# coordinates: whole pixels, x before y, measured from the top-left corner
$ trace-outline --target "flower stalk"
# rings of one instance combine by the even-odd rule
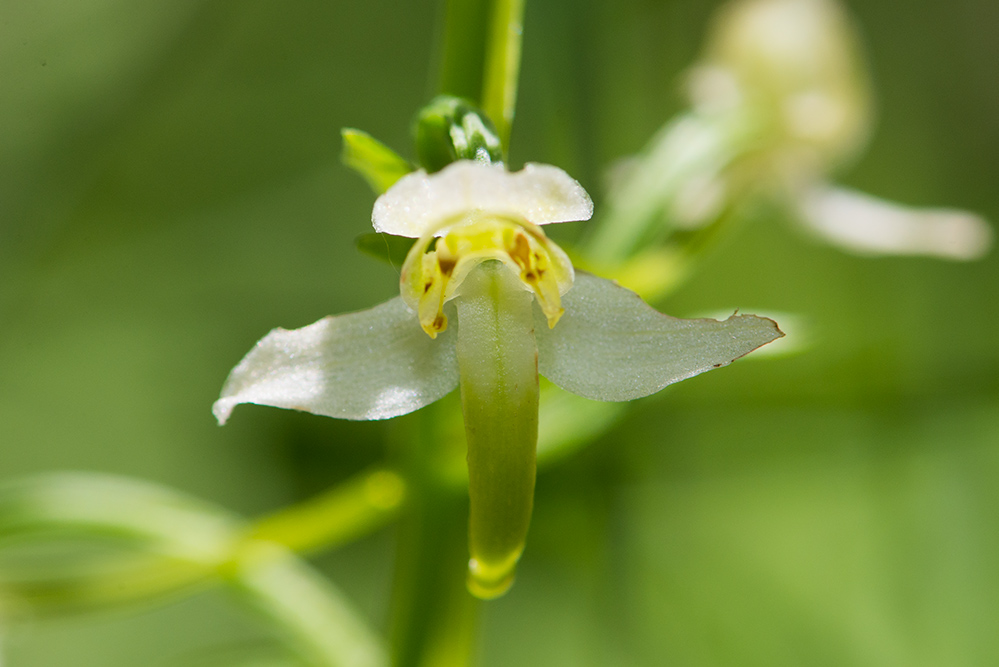
[[[469,664],[477,623],[479,602],[466,591],[464,571],[467,561],[468,499],[463,475],[457,475],[464,450],[462,435],[450,427],[449,413],[457,409],[457,401],[446,400],[402,419],[397,430],[397,456],[401,469],[405,470],[411,492],[398,529],[391,607],[391,654],[393,667],[464,667]]]
[[[493,0],[492,13],[489,29],[482,96],[482,107],[488,117],[492,118],[497,127],[503,146],[507,148],[516,103],[521,54],[523,19],[525,0]]]
[[[254,522],[247,538],[280,544],[293,551],[301,553],[332,549],[349,542],[382,527],[397,516],[407,498],[408,490],[407,481],[396,471],[382,466],[362,472],[341,484],[313,498],[261,518]]]
[[[477,104],[481,103],[486,42],[490,17],[490,0],[442,0],[442,27],[441,31],[439,77],[437,88],[440,93],[465,98]]]

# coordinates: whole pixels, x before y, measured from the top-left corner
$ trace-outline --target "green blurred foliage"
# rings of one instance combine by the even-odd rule
[[[396,293],[397,273],[355,251],[354,237],[368,232],[372,195],[363,181],[339,164],[339,128],[360,126],[411,160],[410,116],[433,96],[437,4],[430,2],[125,2],[118,0],[0,2],[0,368],[0,477],[58,469],[96,470],[150,478],[251,516],[299,500],[383,457],[393,424],[356,424],[249,406],[222,430],[209,411],[228,370],[270,327],[300,327],[327,314],[367,307]],[[816,344],[803,356],[742,363],[684,383],[633,406],[632,416],[590,448],[539,475],[535,518],[517,587],[484,611],[481,665],[978,665],[999,663],[999,483],[999,257],[968,265],[920,259],[858,259],[810,242],[766,210],[725,241],[664,309],[678,316],[728,309],[795,312],[809,322]],[[851,2],[864,33],[879,102],[879,123],[869,150],[841,180],[906,204],[964,207],[999,221],[999,115],[997,5],[989,0],[887,2]],[[694,60],[713,3],[690,0],[531,0],[527,8],[520,98],[510,160],[552,162],[571,172],[599,199],[604,168],[614,159],[636,152],[678,106],[682,69]],[[181,664],[206,647],[265,639],[268,631],[221,593],[213,592],[146,612],[90,616],[3,629],[5,658],[12,666]],[[393,534],[390,530],[315,561],[380,627],[385,627]]]

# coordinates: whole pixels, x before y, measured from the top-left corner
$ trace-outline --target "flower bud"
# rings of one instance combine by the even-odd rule
[[[418,113],[414,129],[417,152],[420,162],[428,172],[433,173],[456,161],[465,159],[487,164],[503,162],[501,141],[495,127],[486,114],[467,101],[453,96],[440,95]]]

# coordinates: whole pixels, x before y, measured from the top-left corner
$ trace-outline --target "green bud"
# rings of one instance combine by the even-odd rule
[[[466,159],[489,164],[503,161],[502,145],[497,130],[487,115],[468,101],[457,97],[443,95],[435,98],[418,113],[414,128],[417,154],[422,165],[428,172],[433,173],[458,160]]]

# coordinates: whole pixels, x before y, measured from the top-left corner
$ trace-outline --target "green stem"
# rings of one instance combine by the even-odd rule
[[[496,262],[488,262],[473,270],[462,285],[462,295],[457,301],[458,329],[457,352],[468,453],[470,511],[469,534],[469,590],[485,600],[503,594],[512,583],[516,564],[523,550],[531,515],[535,480],[539,395],[537,352],[533,328],[532,295],[523,289],[517,277],[504,266]]]
[[[443,14],[443,32],[441,42],[441,56],[439,92],[465,98],[481,106],[485,57],[484,45],[489,31],[489,2],[482,0],[445,0]]]
[[[468,503],[464,482],[453,478],[451,460],[460,454],[454,445],[464,445],[450,437],[441,426],[448,421],[441,413],[458,407],[445,400],[407,418],[410,428],[406,430],[411,439],[403,443],[403,462],[412,486],[411,498],[403,515],[399,530],[395,580],[393,588],[391,641],[393,667],[464,667],[469,663],[477,624],[478,602],[465,590],[464,573],[467,560]]]
[[[327,580],[282,546],[269,542],[250,541],[245,543],[221,572],[233,589],[283,630],[306,663],[318,667],[388,667],[389,662],[380,640],[367,626],[343,595]]]
[[[522,548],[533,497],[535,444],[537,436],[537,385],[536,350],[531,332],[532,365],[528,385],[533,386],[533,406],[520,407],[528,416],[523,422],[527,435],[519,440],[529,443],[519,478],[518,510],[503,518],[499,524],[519,524],[499,544],[484,531],[481,496],[495,495],[495,489],[483,483],[481,457],[469,452],[469,466],[476,471],[471,493],[471,519],[464,483],[456,483],[453,466],[461,439],[448,432],[449,419],[441,418],[441,412],[453,408],[446,399],[408,418],[410,426],[416,425],[417,437],[405,443],[403,467],[408,484],[406,509],[400,527],[392,605],[392,655],[394,667],[464,667],[470,661],[479,602],[466,591],[465,580],[470,528],[472,557],[492,566],[495,555],[502,551],[506,560],[513,553],[500,582],[490,581],[480,592],[499,595],[512,579],[512,569]],[[505,148],[508,141],[516,97],[524,0],[447,0],[442,48],[440,92],[468,98],[484,109],[496,126]],[[462,393],[466,424],[472,423],[474,432],[489,426],[473,405],[478,402],[474,397],[485,387],[462,381]],[[516,287],[521,304],[516,311],[520,320],[531,326],[530,296]],[[502,463],[501,449],[492,448],[493,457]],[[465,338],[466,362],[473,358]],[[511,476],[500,474],[498,480],[509,480]],[[483,437],[469,442],[485,442]],[[478,448],[479,454],[491,448]]]
[[[463,97],[472,101],[483,109],[496,126],[504,148],[508,146],[516,102],[520,64],[525,0],[446,0],[444,11],[444,25],[439,89],[441,93]]]
[[[250,539],[276,542],[300,553],[334,548],[358,538],[385,525],[397,515],[406,498],[406,483],[399,473],[386,468],[376,468],[361,473],[328,491],[303,503],[283,509],[255,521],[248,535]]]
[[[505,148],[509,146],[509,137],[514,115],[517,93],[521,54],[523,19],[525,0],[493,0],[486,53],[481,106],[494,123]]]
[[[413,504],[400,529],[399,556],[394,593],[394,612],[392,620],[392,664],[396,667],[465,667],[469,662],[477,625],[478,602],[465,590],[463,573],[467,559],[466,533],[467,519],[467,500],[444,492],[438,488],[421,493],[419,502]]]

